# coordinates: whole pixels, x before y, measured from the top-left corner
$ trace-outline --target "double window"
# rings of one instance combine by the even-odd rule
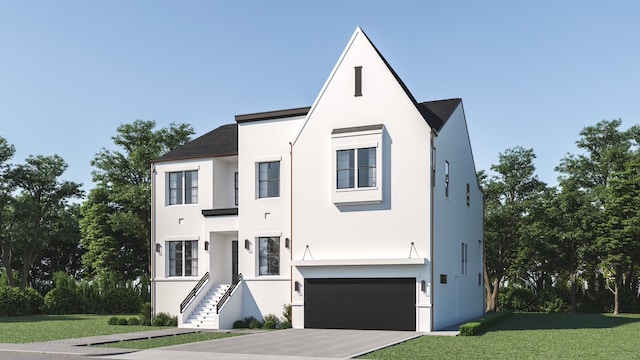
[[[258,237],[259,249],[259,275],[279,275],[280,273],[279,269],[280,261],[280,237]]]
[[[182,276],[198,276],[198,241],[168,241],[169,257],[169,276],[173,277]]]
[[[336,177],[337,181],[336,188],[339,189],[374,187],[376,186],[376,147],[370,147],[368,148],[350,149],[337,151],[337,173]]]
[[[258,163],[258,198],[280,197],[280,161],[274,161],[272,162],[262,162]]]
[[[169,205],[182,204],[194,204],[198,203],[198,174],[197,170],[192,171],[170,172],[168,175],[168,191]]]

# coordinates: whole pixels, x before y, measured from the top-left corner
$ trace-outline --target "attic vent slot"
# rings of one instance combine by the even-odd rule
[[[355,68],[355,96],[362,96],[362,66],[358,66],[356,67]]]

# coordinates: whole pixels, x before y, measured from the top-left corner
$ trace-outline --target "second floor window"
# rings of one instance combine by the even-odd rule
[[[342,150],[337,150],[337,189],[372,187],[376,187],[376,148],[366,148]],[[357,187],[356,184],[356,176],[357,178]]]
[[[280,195],[280,163],[278,160],[273,162],[262,162],[258,164],[258,198],[279,197]]]
[[[198,171],[193,171],[173,172],[169,173],[169,201],[169,205],[182,204],[194,204],[198,203]]]

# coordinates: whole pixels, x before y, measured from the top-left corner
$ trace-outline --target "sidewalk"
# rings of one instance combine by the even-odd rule
[[[104,344],[115,343],[123,341],[141,340],[200,332],[203,330],[192,329],[168,328],[166,329],[98,336],[69,339],[65,339],[42,342],[16,344],[0,343],[0,352],[22,352],[48,354],[55,354],[93,356],[116,355],[140,351],[135,349],[125,349],[100,347],[94,346]]]

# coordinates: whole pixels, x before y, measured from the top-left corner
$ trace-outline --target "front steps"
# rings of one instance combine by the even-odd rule
[[[212,287],[201,301],[180,327],[187,328],[219,329],[219,318],[216,312],[216,307],[218,302],[225,292],[229,289],[230,285],[226,284],[222,284],[220,285],[215,285]]]

